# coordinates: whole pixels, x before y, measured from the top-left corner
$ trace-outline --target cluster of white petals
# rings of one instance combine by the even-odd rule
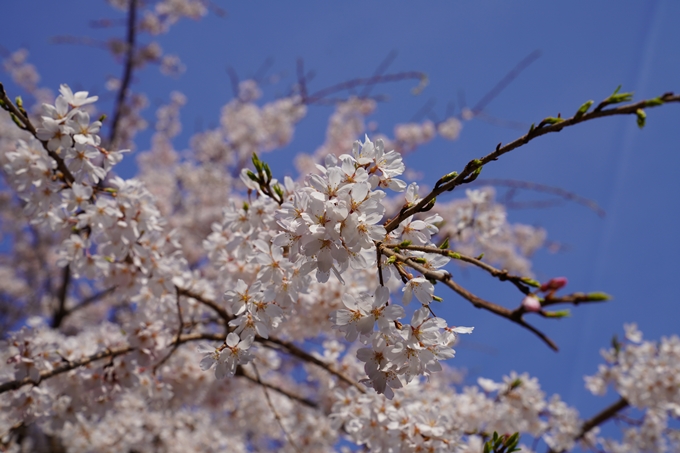
[[[680,338],[676,336],[664,337],[658,342],[643,341],[642,334],[635,324],[627,324],[625,328],[625,344],[615,343],[613,348],[601,351],[606,364],[601,364],[596,375],[586,377],[586,387],[594,394],[603,396],[610,385],[631,407],[644,411],[638,423],[624,429],[622,441],[610,439],[598,438],[598,442],[608,451],[617,453],[677,451],[680,446],[680,429],[671,421],[680,419]]]
[[[455,140],[472,111],[436,123],[428,120],[395,126],[393,137],[366,135],[365,119],[377,109],[375,99],[352,97],[338,103],[329,120],[325,142],[311,155],[299,155],[294,162],[303,177],[277,179],[257,155],[288,146],[311,101],[299,84],[286,96],[266,102],[260,81],[246,79],[234,84],[235,98],[222,107],[218,126],[193,135],[187,152],[176,151],[172,142],[182,131],[180,111],[188,99],[177,91],[159,108],[149,151],[137,154],[139,177],[124,179],[114,172],[138,133],[148,125],[141,113],[148,103],[144,94],[126,92],[110,139],[101,133],[110,124],[96,113],[96,97],[62,84],[56,97],[38,85],[40,78],[22,50],[4,60],[3,69],[34,98],[35,105],[25,111],[19,99],[13,119],[0,110],[0,219],[3,251],[0,263],[0,452],[61,450],[77,452],[188,451],[345,451],[348,440],[370,452],[480,452],[493,433],[522,435],[522,452],[544,447],[556,452],[588,447],[617,453],[679,451],[680,435],[674,424],[680,417],[680,341],[677,337],[645,342],[634,324],[626,326],[626,341],[603,353],[605,364],[585,382],[589,391],[600,396],[611,386],[622,400],[610,416],[625,425],[620,439],[603,438],[598,427],[586,431],[578,412],[556,395],[547,398],[536,379],[513,371],[499,382],[480,377],[474,386],[444,362],[455,357],[459,335],[472,333],[474,328],[457,326],[438,315],[441,286],[453,284],[450,265],[457,257],[485,255],[485,262],[525,277],[531,276],[531,255],[546,243],[543,229],[511,223],[491,187],[467,190],[464,198],[441,202],[414,215],[400,214],[423,200],[419,185],[412,181],[401,156],[438,137]],[[183,18],[199,19],[217,7],[206,0],[162,0],[140,5],[138,32],[159,35]],[[152,63],[168,74],[181,73],[182,63],[153,42],[137,43],[129,63],[135,70]],[[519,314],[545,313],[538,292],[551,294],[567,282],[563,280],[526,296]],[[113,38],[107,45],[115,57],[126,57],[128,42]],[[107,0],[114,7],[127,11],[131,0]],[[638,420],[617,415],[629,405]],[[527,278],[513,281],[519,288],[536,283]],[[122,82],[112,79],[107,88],[118,91]],[[251,157],[255,168],[244,168]]]

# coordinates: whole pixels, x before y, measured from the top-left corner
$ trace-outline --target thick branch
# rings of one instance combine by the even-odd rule
[[[279,346],[273,348],[276,349],[283,350],[293,356],[322,368],[331,374],[335,376],[345,383],[354,387],[362,393],[365,393],[365,388],[357,382],[340,372],[335,370],[328,364],[320,360],[292,343],[284,341],[271,337],[267,339],[258,338],[256,341],[260,342],[265,346],[271,347],[274,345]]]
[[[533,128],[525,135],[504,146],[498,146],[495,151],[481,158],[470,161],[460,174],[447,181],[440,180],[431,192],[415,205],[404,209],[395,217],[386,223],[385,227],[388,233],[396,229],[401,222],[410,216],[423,211],[430,205],[437,196],[460,185],[471,182],[475,179],[480,168],[492,161],[496,160],[501,156],[515,149],[525,145],[532,140],[543,135],[554,132],[558,132],[565,128],[587,121],[608,116],[636,114],[639,109],[655,107],[664,103],[680,102],[680,96],[672,93],[667,93],[656,99],[645,100],[605,110],[594,110],[588,113],[576,114],[572,118],[560,119],[554,124],[539,123],[539,127]]]
[[[356,388],[363,393],[366,389],[357,382],[340,372],[335,370],[325,363],[292,343],[288,342],[272,337],[267,339],[257,336],[255,340],[263,345],[263,346],[283,351],[306,362],[313,364],[322,368],[342,381]],[[177,288],[178,294],[193,298],[216,311],[225,322],[227,327],[229,322],[235,318],[230,316],[227,311],[214,301],[192,292],[188,290]],[[217,341],[224,341],[225,336],[217,336],[213,339]]]
[[[225,322],[226,325],[228,325],[230,321],[234,319],[228,312],[215,301],[205,298],[199,294],[195,293],[188,289],[182,289],[176,286],[176,289],[180,295],[192,298],[214,310]]]
[[[575,440],[578,441],[582,439],[594,428],[612,418],[619,412],[629,406],[629,404],[626,399],[622,397],[617,401],[611,405],[605,408],[600,412],[584,422],[581,427],[580,431]],[[564,449],[557,452],[551,449],[548,453],[561,453]]]
[[[51,326],[53,328],[58,328],[61,324],[68,313],[65,307],[66,300],[68,292],[68,288],[70,283],[71,277],[70,265],[67,265],[63,270],[62,284],[60,288],[57,296],[58,300],[58,306],[52,321]]]
[[[123,78],[119,89],[114,107],[114,112],[109,135],[108,145],[110,149],[115,149],[118,130],[129,86],[131,82],[134,62],[134,57],[136,30],[136,8],[137,0],[130,0],[127,24],[127,45],[124,65]]]
[[[135,349],[131,346],[118,347],[120,348],[107,349],[75,361],[70,361],[54,368],[48,371],[44,371],[40,373],[39,381],[35,382],[28,376],[22,379],[10,381],[0,384],[0,394],[10,390],[15,390],[26,385],[31,384],[37,385],[44,380],[86,365],[92,362],[106,358],[112,358],[130,352]]]

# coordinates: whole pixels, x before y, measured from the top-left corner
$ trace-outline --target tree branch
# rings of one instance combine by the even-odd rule
[[[75,361],[69,361],[62,365],[56,367],[51,370],[41,372],[39,378],[38,382],[35,382],[28,376],[22,379],[10,381],[0,384],[0,394],[10,390],[15,390],[29,384],[39,385],[43,381],[50,378],[72,370],[86,365],[92,362],[106,358],[111,358],[131,352],[134,349],[131,345],[112,349],[107,349]]]
[[[269,383],[257,380],[256,378],[245,373],[242,366],[239,366],[236,371],[235,376],[243,377],[257,384],[272,390],[280,394],[298,402],[310,408],[315,409],[319,409],[319,405],[315,402],[311,400],[295,394],[290,392],[287,390]]]
[[[406,207],[395,217],[384,224],[388,233],[397,228],[401,222],[412,215],[423,211],[435,200],[437,196],[458,186],[474,181],[482,167],[492,161],[498,160],[499,157],[515,149],[525,145],[534,139],[549,133],[558,132],[565,128],[587,121],[608,116],[637,114],[639,109],[656,107],[665,103],[680,102],[680,96],[672,93],[667,93],[655,99],[644,100],[604,110],[600,106],[609,105],[605,99],[599,106],[600,110],[596,109],[588,113],[582,113],[578,112],[569,119],[555,118],[546,118],[536,127],[532,127],[529,132],[504,146],[498,145],[496,150],[479,159],[475,159],[469,162],[460,174],[450,174],[440,179],[433,190],[414,206]]]
[[[37,136],[36,128],[34,127],[24,109],[17,107],[8,97],[2,83],[0,83],[0,107],[9,112],[11,117],[16,118],[15,122],[20,129],[28,131],[35,138],[42,143],[43,147],[51,158],[56,162],[58,171],[63,175],[61,177],[69,187],[75,180],[72,174],[61,157],[47,147],[47,141],[40,140]]]
[[[283,341],[272,337],[266,339],[258,338],[255,340],[266,346],[279,350],[283,349],[285,352],[306,362],[311,363],[325,370],[329,373],[335,376],[345,383],[354,387],[362,393],[365,393],[365,388],[357,382],[342,373],[331,368],[330,365],[320,360],[292,343]]]
[[[296,443],[295,443],[287,429],[286,429],[280,416],[276,410],[273,404],[268,391],[268,386],[265,386],[262,380],[259,372],[254,362],[252,364],[253,369],[255,372],[255,379],[257,383],[261,385],[267,403],[288,442],[291,446],[296,452],[300,453],[300,451]]]
[[[192,298],[214,310],[225,322],[228,327],[229,322],[235,318],[228,313],[228,312],[215,301],[205,298],[199,294],[193,292],[189,289],[184,289],[176,287],[178,294],[184,296]]]
[[[357,78],[328,87],[311,94],[306,98],[305,103],[310,104],[318,102],[327,96],[339,92],[362,86],[368,86],[382,83],[399,81],[411,79],[416,79],[421,81],[426,81],[427,77],[424,73],[415,71],[408,71],[393,74],[381,75],[377,75],[366,78]]]
[[[65,307],[66,299],[68,292],[68,287],[70,283],[71,277],[70,264],[63,268],[62,284],[59,289],[57,297],[58,297],[58,306],[51,323],[51,328],[58,328],[66,317],[68,313]]]
[[[410,257],[406,257],[382,245],[382,253],[388,256],[393,256],[399,261],[405,264],[419,272],[428,279],[436,280],[441,282],[470,302],[477,308],[484,309],[509,320],[527,329],[536,335],[555,351],[559,351],[557,345],[548,337],[543,333],[522,319],[523,313],[519,313],[485,300],[477,296],[453,281],[450,274],[446,271],[434,271],[426,268],[420,264],[413,261]]]
[[[81,309],[85,308],[91,304],[96,302],[110,294],[114,291],[116,287],[111,287],[104,290],[94,294],[86,298],[80,303],[76,305],[69,309],[65,310],[64,318],[77,311]]]
[[[531,291],[528,286],[523,282],[526,278],[509,274],[507,270],[500,270],[478,259],[464,255],[449,249],[441,249],[437,247],[427,246],[408,245],[398,244],[383,244],[383,247],[389,247],[393,249],[398,249],[418,251],[446,256],[450,258],[455,259],[472,264],[486,271],[492,276],[497,278],[501,281],[509,281],[515,285],[523,294],[527,294]]]
[[[128,90],[132,77],[136,32],[136,12],[137,0],[130,0],[128,13],[127,28],[127,45],[124,65],[123,78],[119,89],[114,107],[114,111],[108,142],[109,149],[115,149],[118,130]]]
[[[594,428],[612,418],[620,411],[629,406],[628,401],[622,397],[620,399],[611,405],[605,408],[600,412],[584,422],[581,427],[580,431],[575,440],[578,441],[582,439]],[[557,451],[550,449],[548,453],[562,453],[564,450]]]

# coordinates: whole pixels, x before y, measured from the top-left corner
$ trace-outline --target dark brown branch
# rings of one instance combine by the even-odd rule
[[[68,313],[65,307],[66,300],[68,292],[68,288],[70,283],[71,277],[70,264],[63,268],[62,283],[59,289],[57,296],[58,300],[58,306],[51,323],[51,328],[58,328],[61,324]]]
[[[400,254],[391,249],[382,246],[382,253],[388,256],[393,256],[399,261],[421,273],[426,278],[439,281],[473,304],[477,308],[484,309],[509,320],[527,329],[536,335],[555,351],[559,351],[557,345],[548,337],[540,331],[526,322],[522,317],[523,313],[519,313],[485,300],[477,296],[453,281],[450,274],[446,271],[436,271],[429,269],[414,261],[409,257]]]
[[[264,346],[285,352],[306,362],[311,363],[320,367],[349,385],[353,386],[362,392],[366,390],[357,382],[340,372],[333,369],[327,364],[292,343],[288,342],[272,337],[265,339],[257,336],[255,341],[259,342]],[[216,311],[221,318],[225,321],[227,330],[229,322],[235,318],[230,316],[225,309],[220,306],[217,302],[203,297],[188,290],[178,288],[177,291],[181,295],[193,298]],[[213,339],[217,341],[224,341],[225,336],[216,334]]]
[[[180,295],[192,298],[214,310],[225,322],[226,325],[228,325],[230,321],[234,319],[228,312],[215,301],[205,298],[199,294],[195,293],[188,289],[183,289],[176,287],[176,289]]]
[[[619,412],[629,406],[629,404],[626,399],[622,397],[617,401],[589,419],[585,421],[582,425],[579,433],[575,439],[577,441],[581,440],[589,432],[594,428],[612,418]],[[557,452],[551,449],[548,453],[561,453],[564,449]]]
[[[525,145],[534,139],[549,133],[558,132],[567,127],[598,118],[610,116],[636,114],[639,109],[656,107],[665,103],[680,102],[680,96],[672,93],[667,93],[656,99],[645,100],[609,109],[580,114],[575,114],[572,118],[562,119],[554,124],[539,123],[539,127],[533,128],[525,135],[503,146],[499,146],[492,152],[481,158],[469,161],[461,173],[445,181],[440,179],[433,190],[415,205],[404,209],[395,217],[387,222],[385,226],[388,233],[396,229],[401,222],[408,217],[424,210],[439,195],[456,187],[473,181],[481,168],[485,165],[496,160],[501,156],[515,149]]]
[[[129,86],[131,82],[134,63],[134,56],[136,32],[136,12],[137,0],[130,0],[128,13],[127,28],[126,52],[124,64],[123,76],[120,88],[117,94],[108,142],[109,149],[115,149],[118,130]]]
[[[35,382],[28,376],[22,379],[10,381],[0,384],[0,394],[10,390],[15,390],[26,385],[31,384],[37,385],[41,382],[52,377],[72,370],[86,365],[92,362],[106,358],[111,358],[131,352],[134,348],[130,346],[126,346],[112,349],[107,349],[86,357],[57,366],[51,370],[41,372],[38,382]]]
[[[340,372],[335,370],[328,364],[320,360],[292,343],[283,341],[275,338],[270,337],[269,339],[265,339],[257,338],[256,341],[261,342],[264,346],[273,347],[273,349],[282,350],[287,353],[304,361],[315,365],[322,368],[331,374],[335,376],[345,383],[354,387],[362,393],[365,393],[365,388],[357,382]]]
[[[89,364],[89,363],[106,358],[113,358],[133,351],[135,348],[129,345],[116,348],[109,348],[86,357],[73,361],[68,361],[49,370],[41,372],[38,380],[36,383],[28,376],[22,379],[10,381],[0,384],[0,394],[11,390],[15,390],[29,384],[38,385],[43,381],[50,378],[64,373]],[[181,336],[179,340],[180,344],[199,340],[224,341],[224,336],[217,334],[206,332],[194,333]]]
[[[80,303],[65,311],[64,317],[66,317],[73,313],[90,305],[109,295],[114,291],[116,287],[111,287],[104,290],[94,294],[86,298]]]
[[[61,157],[49,149],[46,141],[38,139],[36,129],[33,125],[23,109],[19,109],[8,97],[2,83],[0,83],[0,107],[16,117],[18,121],[17,125],[22,129],[27,131],[42,143],[43,147],[51,158],[56,162],[58,171],[62,174],[61,178],[70,186],[75,180],[72,174]]]
[[[512,275],[505,269],[500,270],[478,259],[461,254],[452,250],[428,246],[407,245],[393,244],[383,244],[383,247],[396,248],[400,249],[418,251],[446,256],[450,258],[455,259],[472,264],[486,271],[492,276],[497,278],[501,281],[509,281],[515,285],[523,294],[528,294],[530,290],[523,281],[524,277]]]

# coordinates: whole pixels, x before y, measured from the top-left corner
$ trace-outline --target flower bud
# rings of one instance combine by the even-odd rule
[[[556,277],[541,285],[540,290],[541,292],[555,291],[563,287],[567,284],[568,280],[564,277]]]
[[[539,312],[542,308],[539,300],[534,294],[528,294],[522,301],[522,307],[528,312]]]

